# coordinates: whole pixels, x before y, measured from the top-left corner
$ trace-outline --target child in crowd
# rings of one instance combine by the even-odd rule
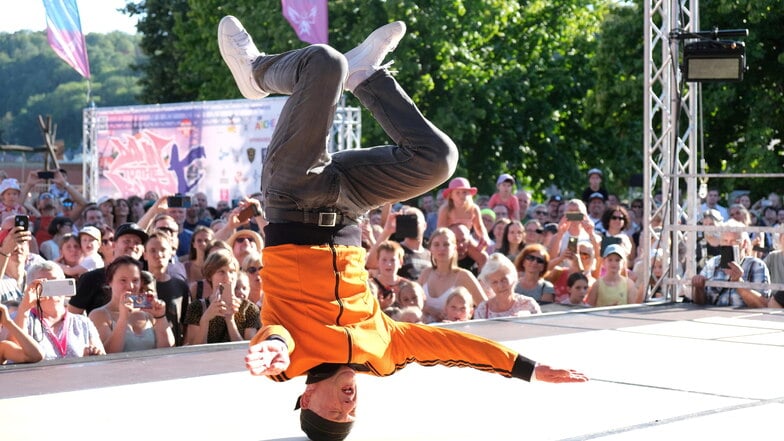
[[[425,293],[422,287],[419,283],[412,281],[406,280],[400,283],[395,304],[402,309],[410,306],[418,308],[422,310],[424,306]]]
[[[562,304],[580,306],[588,306],[585,302],[586,295],[588,291],[589,281],[586,275],[580,272],[576,272],[569,275],[567,282],[569,297],[560,302]]]
[[[625,267],[625,259],[626,251],[621,244],[613,244],[608,246],[603,254],[603,263],[604,275],[597,280],[589,290],[587,302],[590,306],[609,306],[624,305],[634,303],[641,303],[639,292],[635,287],[633,281],[621,274],[621,269]]]
[[[98,268],[101,268],[105,265],[103,259],[99,253],[102,235],[100,230],[94,226],[85,226],[80,230],[78,235],[83,256],[84,256],[80,265],[88,271]]]
[[[9,178],[7,179],[3,179],[0,183],[0,220],[18,215],[28,215],[27,210],[20,204],[21,187],[16,179]]]
[[[480,240],[479,248],[483,249],[491,243],[489,236],[481,217],[481,209],[472,199],[477,193],[477,187],[471,187],[469,182],[466,178],[458,177],[451,180],[447,188],[443,192],[445,201],[439,210],[437,227],[449,227],[454,224],[462,224],[469,228],[474,236]]]
[[[250,280],[247,272],[239,271],[237,274],[237,279],[234,292],[234,296],[239,299],[248,299],[250,292]]]
[[[492,195],[488,203],[488,207],[492,209],[497,205],[503,205],[507,208],[510,220],[520,220],[520,211],[519,202],[514,193],[515,184],[515,180],[510,174],[504,173],[499,176],[496,184],[497,192]]]
[[[471,319],[473,314],[473,298],[466,288],[458,286],[453,288],[446,294],[447,296],[444,312],[445,317],[444,322],[448,322],[467,321]]]
[[[393,317],[393,319],[400,322],[417,323],[423,323],[423,317],[421,308],[417,308],[416,306],[406,306],[398,309],[396,313]]]

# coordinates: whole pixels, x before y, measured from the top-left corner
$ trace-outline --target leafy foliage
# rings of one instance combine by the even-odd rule
[[[45,32],[20,31],[12,34],[0,32],[0,90],[4,91],[0,96],[3,117],[0,121],[4,143],[39,147],[44,142],[38,123],[38,115],[51,116],[57,127],[57,135],[64,140],[67,152],[71,155],[81,151],[82,133],[82,110],[93,103],[97,106],[114,106],[138,104],[136,97],[141,91],[137,81],[138,76],[129,67],[134,63],[138,63],[143,57],[138,49],[138,37],[118,32],[106,34],[87,34],[86,41],[91,69],[91,81],[87,81],[55,54],[48,44]]]

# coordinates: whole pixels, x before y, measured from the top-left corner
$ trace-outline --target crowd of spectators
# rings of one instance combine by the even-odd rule
[[[210,201],[206,194],[159,195],[152,192],[125,198],[102,197],[90,202],[69,181],[63,169],[47,180],[32,171],[24,182],[5,178],[0,181],[0,362],[24,362],[249,339],[262,327],[264,220],[260,192],[234,201]],[[499,175],[494,195],[483,195],[463,177],[455,177],[442,189],[416,199],[378,207],[362,221],[363,243],[367,250],[368,285],[377,295],[380,308],[396,320],[432,324],[449,322],[537,314],[549,305],[574,308],[639,303],[661,297],[661,284],[655,283],[666,265],[655,239],[661,220],[643,220],[643,199],[625,201],[605,190],[602,170],[590,169],[580,199],[557,194],[543,200],[517,185],[512,174]],[[744,287],[742,283],[784,283],[784,259],[781,251],[784,234],[733,232],[700,233],[694,256],[701,270],[691,281],[692,291],[683,299],[697,303],[753,307],[784,306],[783,293]],[[719,204],[718,190],[711,189],[701,209],[700,222],[706,225],[749,226],[776,226],[784,222],[784,210],[774,192],[752,204],[748,194],[740,194],[725,208]],[[650,252],[653,277],[643,281],[642,254]],[[644,228],[651,228],[654,244],[640,244]],[[738,282],[738,286],[716,287],[710,281]],[[736,254],[721,259],[730,247]]]

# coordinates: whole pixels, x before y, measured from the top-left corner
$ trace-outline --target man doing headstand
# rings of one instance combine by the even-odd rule
[[[262,311],[262,328],[251,341],[245,364],[253,375],[265,375],[278,382],[307,374],[306,389],[297,401],[303,431],[313,440],[339,440],[348,436],[355,414],[357,399],[355,372],[387,377],[410,363],[468,367],[509,377],[557,383],[588,381],[582,374],[537,363],[489,339],[439,327],[396,322],[385,316],[368,287],[364,253],[358,221],[369,209],[420,195],[446,181],[454,172],[459,154],[452,140],[426,119],[381,62],[405,34],[405,24],[396,21],[381,27],[345,55],[326,45],[315,45],[276,55],[261,54],[239,21],[230,15],[221,19],[218,32],[220,51],[244,97],[257,100],[271,94],[289,95],[269,145],[261,176],[266,218],[263,278],[265,289]],[[350,90],[371,113],[395,144],[328,154],[327,139],[342,90]]]

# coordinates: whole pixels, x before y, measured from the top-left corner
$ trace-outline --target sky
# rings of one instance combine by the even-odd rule
[[[126,0],[77,0],[83,33],[108,33],[114,30],[132,34],[136,33],[135,26],[139,16],[130,17],[116,10],[126,5]],[[0,32],[12,33],[21,30],[42,31],[46,29],[46,21],[45,12],[42,0],[0,0],[0,8],[3,12],[0,16]]]

